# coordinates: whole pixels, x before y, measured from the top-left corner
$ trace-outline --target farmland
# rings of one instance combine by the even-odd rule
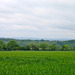
[[[75,52],[69,51],[54,51],[56,52],[52,51],[0,51],[0,75],[75,75]]]

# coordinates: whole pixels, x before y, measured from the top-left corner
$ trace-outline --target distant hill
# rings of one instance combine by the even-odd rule
[[[43,40],[45,39],[33,39],[35,40],[31,39],[22,39],[16,38],[18,39],[10,38],[0,38],[0,40],[2,40],[5,44],[12,40],[14,40],[21,46],[25,46],[25,45],[33,43],[34,44],[46,43],[49,44],[60,44],[62,46],[66,44],[70,46],[71,47],[75,46],[75,40],[72,40],[60,41],[57,40],[51,41],[47,39]]]
[[[36,40],[41,40],[42,39],[52,41],[58,41],[56,40],[62,41],[73,40],[75,39],[67,38],[39,38],[27,37],[10,37],[10,39],[14,39],[23,40],[27,39]],[[6,39],[7,39],[7,38],[6,37]]]

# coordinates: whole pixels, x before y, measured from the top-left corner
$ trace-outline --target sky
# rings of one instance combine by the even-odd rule
[[[42,38],[66,38],[75,39],[75,0],[0,0],[0,37],[25,37]]]

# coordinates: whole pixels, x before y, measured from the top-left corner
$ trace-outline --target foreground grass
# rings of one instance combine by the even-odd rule
[[[46,51],[48,52],[44,51],[25,51],[27,52],[21,51],[9,51],[5,52],[0,52],[0,75],[75,75],[75,52],[52,52]]]

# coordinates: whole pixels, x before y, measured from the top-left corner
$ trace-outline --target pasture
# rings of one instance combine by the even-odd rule
[[[0,75],[75,75],[75,52],[67,51],[0,51]]]

